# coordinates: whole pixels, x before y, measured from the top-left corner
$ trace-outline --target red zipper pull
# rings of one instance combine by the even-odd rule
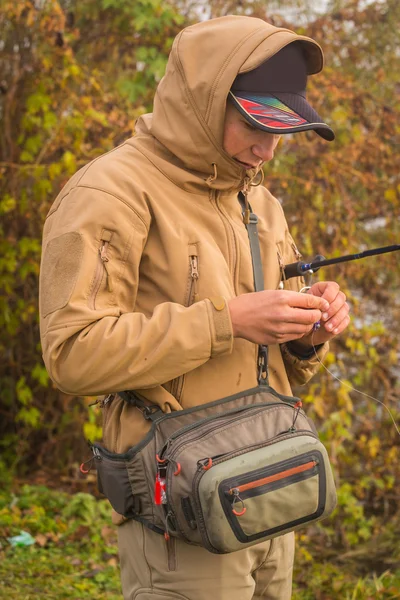
[[[154,497],[154,502],[157,506],[158,505],[166,504],[166,481],[165,477],[161,477],[159,473],[157,473],[155,482]]]

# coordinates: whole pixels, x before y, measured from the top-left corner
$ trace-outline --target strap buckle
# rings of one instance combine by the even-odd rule
[[[249,224],[257,224],[259,220],[257,215],[255,213],[251,212],[249,218]]]
[[[269,385],[268,368],[268,347],[260,344],[258,355],[258,381],[259,385]]]
[[[154,404],[151,405],[143,406],[142,407],[138,406],[137,407],[142,413],[145,419],[148,420],[153,420],[153,415],[161,411],[162,412],[159,406]]]
[[[249,210],[251,209],[245,209],[245,210],[242,214],[243,221],[245,225],[257,225],[258,221],[258,216],[254,213]]]
[[[153,404],[148,404],[135,392],[131,390],[126,390],[124,391],[118,392],[118,395],[126,402],[131,405],[136,407],[143,415],[144,419],[153,421],[159,414],[163,414],[162,410],[159,405]]]

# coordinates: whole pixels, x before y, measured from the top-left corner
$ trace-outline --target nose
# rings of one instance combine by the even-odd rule
[[[252,146],[252,150],[253,154],[259,158],[263,162],[267,162],[273,159],[274,155],[274,151],[277,144],[277,136],[268,133],[264,133],[262,137],[258,140],[257,144]]]

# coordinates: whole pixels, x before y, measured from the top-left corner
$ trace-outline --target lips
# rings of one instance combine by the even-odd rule
[[[245,163],[237,159],[235,159],[236,161],[247,169],[254,169],[258,167],[258,163],[257,165],[253,165],[251,164]]]

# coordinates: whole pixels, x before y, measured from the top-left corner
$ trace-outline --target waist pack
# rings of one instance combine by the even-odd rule
[[[150,528],[168,537],[172,535],[216,553],[230,553],[294,530],[328,516],[336,505],[335,486],[326,449],[319,440],[314,427],[301,408],[298,398],[282,396],[265,384],[251,390],[194,408],[165,414],[157,407],[147,407],[135,393],[129,393],[129,401],[135,403],[153,423],[145,439],[124,454],[111,453],[99,444],[93,444],[92,449],[96,462],[100,489],[118,513],[141,522]]]
[[[216,553],[233,552],[297,529],[329,515],[336,505],[335,486],[326,449],[320,441],[313,425],[301,408],[301,402],[296,398],[280,395],[268,385],[268,348],[260,345],[258,363],[258,387],[197,407],[165,414],[157,406],[149,407],[136,392],[119,392],[123,399],[137,406],[153,424],[144,440],[123,454],[114,454],[97,443],[92,446],[98,472],[99,487],[118,513],[141,522],[148,527],[168,537],[172,535]],[[244,222],[248,232],[252,259],[255,291],[264,290],[260,248],[257,231],[257,216],[251,211],[246,197],[240,192],[239,196]]]

